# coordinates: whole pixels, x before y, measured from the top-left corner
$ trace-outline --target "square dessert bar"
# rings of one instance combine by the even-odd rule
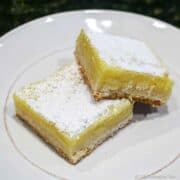
[[[138,40],[102,33],[89,32],[82,30],[79,35],[76,42],[75,56],[77,61],[80,66],[81,71],[86,81],[89,85],[96,100],[107,98],[116,98],[127,97],[134,100],[151,104],[157,106],[161,105],[166,103],[171,93],[173,82],[169,79],[168,74],[158,57],[154,54],[150,48],[148,48],[144,42]]]
[[[14,99],[16,114],[31,126],[42,138],[56,149],[58,153],[71,163],[74,164],[87,155],[100,144],[115,133],[120,128],[125,126],[132,118],[132,113],[133,105],[128,99],[116,100],[103,100],[100,102],[96,102],[89,92],[89,89],[82,78],[76,63],[74,63],[56,72],[51,76],[45,80],[35,83],[26,86],[14,93]]]

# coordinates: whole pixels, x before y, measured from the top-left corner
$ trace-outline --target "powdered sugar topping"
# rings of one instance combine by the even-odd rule
[[[91,32],[87,31],[86,33],[88,36],[92,44],[97,50],[101,58],[107,63],[113,66],[118,66],[122,68],[127,70],[145,73],[149,73],[149,74],[161,76],[166,73],[166,69],[165,68],[160,61],[154,54],[151,49],[147,47],[147,45],[143,42],[139,40],[131,39],[126,37],[116,36],[109,34],[103,33],[99,33]]]
[[[16,94],[26,100],[27,103],[36,111],[40,113],[62,131],[66,132],[72,136],[76,135],[81,132],[90,125],[96,121],[99,117],[107,112],[109,106],[119,104],[129,100],[108,100],[97,102],[95,102],[90,93],[88,88],[84,82],[79,72],[77,65],[74,63],[71,65],[66,67],[62,70],[57,71],[55,74],[50,77],[45,81],[39,82],[40,83],[30,85],[17,92]]]

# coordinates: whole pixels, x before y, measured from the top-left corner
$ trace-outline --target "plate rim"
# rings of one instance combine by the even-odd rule
[[[149,21],[154,21],[154,20],[162,23],[166,25],[174,31],[176,31],[180,33],[180,28],[177,27],[169,23],[159,19],[149,16],[134,12],[128,11],[117,10],[107,9],[80,9],[78,10],[73,10],[65,11],[54,13],[47,15],[42,16],[31,20],[20,25],[8,31],[0,37],[0,41],[4,41],[9,38],[13,35],[17,33],[24,28],[26,28],[26,26],[32,25],[45,18],[50,17],[48,16],[54,17],[58,16],[71,15],[81,13],[93,14],[102,13],[120,14],[125,14],[131,16],[137,16],[141,18],[143,18]]]

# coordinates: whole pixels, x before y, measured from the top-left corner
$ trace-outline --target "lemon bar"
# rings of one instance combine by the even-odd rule
[[[28,85],[18,90],[14,94],[14,100],[16,112],[17,115],[31,126],[42,138],[56,149],[58,153],[71,163],[76,164],[81,159],[88,154],[106,139],[111,136],[120,128],[125,126],[132,118],[132,113],[133,105],[128,99],[116,100],[103,100],[100,102],[96,102],[89,92],[89,89],[82,78],[77,65],[75,62],[73,64],[65,66],[65,67],[57,71],[45,80]]]
[[[103,33],[98,33],[82,30],[79,35],[76,42],[75,56],[77,61],[80,66],[81,71],[86,81],[89,85],[96,100],[107,98],[116,98],[127,97],[134,100],[151,104],[157,106],[161,105],[166,103],[171,93],[173,82],[169,77],[165,67],[160,60],[145,43],[139,40]]]

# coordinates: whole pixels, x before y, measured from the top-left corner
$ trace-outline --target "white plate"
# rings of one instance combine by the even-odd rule
[[[56,178],[63,179],[121,179],[125,180],[138,179],[143,176],[153,174],[145,179],[164,179],[180,179],[180,160],[178,159],[180,151],[180,98],[179,94],[180,90],[180,75],[179,71],[180,63],[180,31],[172,26],[157,20],[139,15],[128,13],[111,11],[95,10],[85,10],[52,15],[44,17],[26,24],[8,33],[0,39],[0,144],[0,179],[52,179]],[[81,28],[92,29],[96,31],[102,31],[119,35],[124,35],[142,40],[149,44],[165,62],[168,65],[171,76],[174,80],[175,84],[172,95],[167,105],[156,110],[153,110],[148,107],[139,107],[134,117],[134,122],[127,127],[121,130],[117,135],[106,142],[98,148],[89,156],[75,166],[69,164],[60,157],[18,119],[15,116],[12,98],[12,94],[16,88],[33,81],[41,79],[45,77],[59,67],[73,60],[73,51],[76,37]]]

